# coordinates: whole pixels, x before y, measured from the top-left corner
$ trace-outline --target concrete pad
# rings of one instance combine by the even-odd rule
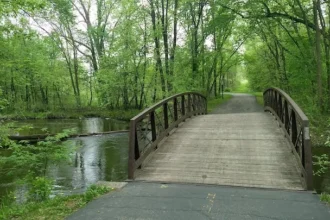
[[[115,182],[103,181],[99,181],[95,184],[101,186],[105,186],[109,188],[118,190],[121,189],[127,185],[127,182]]]

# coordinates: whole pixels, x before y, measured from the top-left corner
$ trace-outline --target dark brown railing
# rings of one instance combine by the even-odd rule
[[[170,132],[182,122],[193,115],[206,114],[207,112],[207,104],[206,97],[198,93],[192,92],[188,92],[175,95],[161,101],[140,113],[140,114],[131,119],[130,124],[129,149],[128,170],[128,179],[134,179],[134,173],[136,169],[140,167],[148,155],[156,149],[159,142],[169,135]]]
[[[313,181],[312,160],[311,143],[309,131],[309,121],[307,117],[297,104],[293,100],[290,96],[280,89],[278,88],[269,88],[263,93],[264,101],[265,111],[270,111],[276,118],[279,122],[285,133],[286,138],[288,139],[290,144],[292,148],[292,152],[296,157],[299,163],[300,168],[302,177],[304,177],[306,183],[305,187],[309,190],[313,190]]]

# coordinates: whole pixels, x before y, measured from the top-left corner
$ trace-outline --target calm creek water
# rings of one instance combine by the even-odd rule
[[[48,133],[52,134],[61,132],[65,129],[73,129],[77,130],[73,133],[85,134],[86,133],[93,133],[110,131],[123,130],[128,129],[128,123],[120,121],[108,119],[96,118],[88,118],[84,119],[53,119],[47,120],[43,119],[29,120],[20,121],[16,122],[13,126],[15,128],[19,128],[23,127],[20,131],[14,133],[14,135],[25,135],[42,134],[47,132],[43,129],[47,129]],[[32,126],[32,128],[24,128],[25,126]]]
[[[127,175],[128,143],[128,133],[122,133],[118,134],[113,134],[98,136],[93,136],[76,138],[69,140],[70,146],[74,147],[78,146],[77,150],[71,155],[71,162],[62,164],[58,166],[52,165],[49,166],[47,175],[54,180],[54,194],[62,193],[66,194],[83,192],[88,186],[100,180],[111,181],[121,181],[126,179]],[[49,133],[55,133],[60,132],[64,129],[76,129],[76,133],[88,133],[103,132],[117,130],[123,130],[128,129],[128,124],[123,122],[98,118],[90,118],[88,119],[74,120],[70,119],[62,120],[27,120],[16,123],[15,127],[20,127],[29,124],[34,127],[31,129],[24,129],[14,134],[23,135],[40,134],[45,133],[42,128],[47,128]],[[18,198],[24,193],[24,189],[17,189],[10,178],[8,178],[4,175],[1,175],[0,182],[0,198],[9,191],[15,191]],[[318,192],[323,191],[330,193],[330,168],[327,173],[321,176],[314,178],[315,187]],[[330,148],[317,147],[313,149],[313,154],[319,155],[324,154],[330,155]],[[4,155],[8,154],[8,150],[1,150],[0,154]]]
[[[128,139],[128,133],[113,134],[98,136],[93,136],[76,138],[68,140],[69,146],[78,147],[76,151],[71,156],[71,161],[57,166],[53,165],[49,165],[47,175],[54,180],[54,194],[63,193],[65,194],[82,192],[90,185],[100,180],[111,181],[121,181],[127,178]],[[14,134],[21,135],[41,134],[46,132],[41,129],[46,128],[50,134],[60,132],[64,129],[75,129],[79,133],[90,133],[111,131],[128,129],[128,123],[119,121],[96,118],[87,118],[89,119],[75,120],[70,119],[62,120],[31,120],[21,121],[15,124],[15,127],[20,127],[28,124],[34,127],[31,129],[25,129]],[[0,198],[9,191],[16,191],[17,197],[24,193],[24,189],[17,189],[10,179],[1,174],[0,183]],[[8,154],[8,150],[3,150],[0,154],[3,155]]]

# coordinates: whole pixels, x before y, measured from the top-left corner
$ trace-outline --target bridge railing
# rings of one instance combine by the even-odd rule
[[[265,111],[270,111],[276,118],[279,122],[285,133],[286,138],[288,139],[290,144],[292,148],[292,152],[296,157],[299,163],[300,168],[302,177],[304,177],[306,184],[306,188],[309,190],[313,190],[313,181],[312,160],[311,143],[309,129],[309,121],[307,117],[301,109],[293,100],[290,96],[280,89],[278,88],[268,88],[263,94],[264,101]]]
[[[206,114],[207,112],[207,101],[205,96],[195,92],[188,92],[175,95],[165,99],[145,110],[130,120],[129,148],[128,171],[128,179],[134,179],[134,171],[139,168],[150,153],[157,149],[157,145],[176,127],[182,122],[193,115]]]

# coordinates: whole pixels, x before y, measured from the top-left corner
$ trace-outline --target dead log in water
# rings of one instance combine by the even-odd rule
[[[46,138],[50,136],[54,136],[57,134],[38,134],[34,135],[17,136],[13,135],[7,137],[10,139],[16,141],[24,141],[33,142],[42,141],[46,139]],[[117,131],[99,132],[95,133],[77,134],[72,134],[60,140],[64,140],[69,138],[82,137],[92,136],[101,135],[113,134],[120,133],[125,133],[129,131],[127,130],[121,130]]]

